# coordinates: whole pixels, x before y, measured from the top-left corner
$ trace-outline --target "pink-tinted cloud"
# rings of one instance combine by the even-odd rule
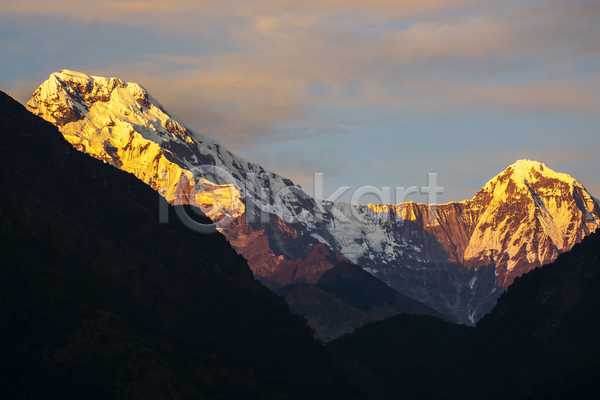
[[[340,121],[329,121],[319,117],[319,110],[327,109],[354,111],[376,109],[387,115],[410,114],[441,114],[478,111],[515,114],[562,112],[589,115],[600,109],[599,74],[564,75],[566,70],[600,54],[599,4],[590,1],[558,2],[518,1],[506,2],[480,1],[377,1],[369,2],[328,0],[218,2],[179,0],[167,3],[154,1],[113,1],[85,2],[73,0],[44,1],[25,0],[4,4],[1,11],[5,19],[37,14],[82,24],[97,21],[151,28],[166,35],[201,35],[215,42],[215,49],[207,53],[146,55],[142,60],[124,60],[118,63],[89,65],[88,74],[113,75],[142,84],[182,121],[237,148],[251,147],[265,142],[291,139],[280,127],[301,121],[315,130],[336,129]],[[361,87],[357,95],[347,95],[347,87],[354,83]],[[214,37],[217,27],[226,27],[224,37]],[[318,93],[309,90],[314,84],[328,89]],[[219,47],[234,43],[234,49],[219,51]]]
[[[403,0],[394,1],[384,0],[375,0],[368,2],[349,0],[319,0],[279,1],[275,2],[266,0],[231,0],[224,2],[217,2],[206,0],[173,0],[167,3],[155,0],[105,0],[90,2],[79,0],[22,0],[18,2],[6,2],[1,15],[14,14],[39,14],[64,16],[82,21],[104,21],[128,23],[143,23],[142,17],[159,16],[164,18],[177,17],[185,20],[190,16],[200,17],[207,16],[211,17],[220,16],[230,17],[259,15],[306,14],[341,15],[352,13],[358,13],[364,15],[382,15],[388,18],[394,18],[428,14],[439,11],[476,3],[474,0],[429,0],[425,1]]]

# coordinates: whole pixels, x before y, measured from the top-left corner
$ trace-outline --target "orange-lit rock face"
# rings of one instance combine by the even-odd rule
[[[283,255],[276,256],[270,247],[269,238],[263,230],[257,230],[252,227],[244,216],[240,216],[225,228],[222,232],[234,248],[245,258],[256,276],[267,282],[272,286],[283,286],[287,284],[302,282],[315,284],[324,272],[334,266],[339,261],[346,259],[339,254],[333,254],[322,244],[316,244],[306,258],[302,259],[290,260]],[[295,232],[281,220],[277,227],[281,227],[284,233]]]
[[[92,77],[69,71],[51,74],[46,82],[37,89],[27,106],[30,111],[57,125],[65,138],[77,149],[133,174],[157,191],[173,204],[194,204],[213,211],[211,217],[221,218],[226,211],[236,215],[243,214],[244,209],[239,190],[233,185],[217,185],[206,179],[195,177],[192,172],[169,159],[169,154],[155,142],[181,141],[193,144],[193,139],[185,129],[164,112],[161,106],[150,98],[145,89],[134,83],[125,83],[115,78]],[[202,183],[201,191],[195,186]]]
[[[362,222],[355,220],[346,223],[336,217],[336,212],[348,216],[354,211],[350,205],[339,203],[334,205],[285,195],[282,202],[296,211],[308,211],[309,218],[301,223],[287,223],[284,214],[274,208],[274,194],[294,183],[233,154],[212,139],[189,130],[167,113],[162,106],[139,85],[112,78],[91,77],[71,70],[52,74],[36,91],[26,106],[30,111],[57,125],[65,137],[75,148],[131,173],[152,187],[173,204],[193,204],[199,206],[215,221],[229,215],[234,222],[222,229],[234,248],[246,258],[256,277],[274,286],[297,282],[316,282],[321,274],[343,258],[355,263],[407,296],[413,297],[462,322],[472,323],[491,308],[500,292],[518,276],[536,267],[551,261],[597,227],[600,217],[598,204],[581,184],[568,175],[556,173],[542,164],[527,160],[520,160],[490,181],[470,200],[433,206],[411,203],[392,205],[371,205],[369,212],[393,214],[393,221]],[[266,188],[272,193],[266,202],[252,201],[254,209],[265,206],[267,221],[249,223],[245,216],[255,214],[246,207],[245,198],[255,198]],[[197,171],[207,165],[219,167],[232,177],[231,181],[222,181],[217,174]],[[319,222],[314,216],[316,203],[327,209]]]
[[[517,277],[534,268],[554,261],[559,254],[569,250],[585,236],[596,229],[600,220],[600,208],[585,188],[569,175],[554,172],[541,163],[522,159],[487,183],[472,200],[438,205],[433,208],[425,204],[405,203],[394,206],[371,206],[375,211],[382,212],[388,210],[402,218],[416,222],[428,232],[437,237],[448,255],[448,261],[459,263],[469,268],[479,267],[492,264],[496,266],[499,286],[506,287]],[[428,223],[427,212],[434,212],[437,217],[434,223]]]
[[[277,228],[281,231],[288,237],[294,239],[298,237],[298,234],[296,230],[290,225],[286,224],[286,222],[282,219],[278,217],[277,218]]]
[[[171,117],[164,110],[142,87],[134,83],[126,83],[114,78],[91,77],[71,71],[61,71],[50,76],[46,82],[37,89],[27,106],[30,111],[57,125],[67,140],[77,149],[132,174],[149,185],[173,204],[193,204],[201,208],[210,217],[217,221],[229,212],[237,220],[223,230],[233,247],[248,260],[250,266],[256,275],[275,284],[283,285],[296,281],[316,282],[324,270],[331,268],[335,264],[326,259],[337,260],[323,245],[317,245],[305,259],[289,260],[283,255],[276,256],[269,246],[269,240],[263,230],[254,230],[247,222],[244,216],[245,206],[240,192],[235,185],[218,185],[206,179],[195,176],[191,167],[187,169],[177,160],[179,156],[167,151],[157,143],[187,143],[197,145],[190,132]],[[292,240],[298,237],[296,230],[278,217],[277,228],[287,237]]]

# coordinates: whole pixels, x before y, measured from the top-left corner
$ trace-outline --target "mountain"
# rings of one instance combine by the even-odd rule
[[[327,344],[328,348],[358,360],[377,376],[387,385],[388,397],[398,399],[411,399],[423,386],[427,384],[448,366],[467,340],[473,328],[448,322],[428,315],[413,315],[401,314],[379,321],[367,324],[344,336]]]
[[[377,209],[382,208],[400,217],[414,221],[438,238],[450,260],[471,268],[495,264],[500,284],[503,288],[509,286],[515,278],[532,269],[551,262],[561,253],[569,250],[585,236],[597,229],[600,213],[600,207],[597,200],[592,197],[582,185],[569,175],[554,172],[542,163],[529,160],[519,160],[485,185],[472,200],[429,207],[412,203],[395,206],[372,206]],[[436,219],[434,223],[427,222],[427,213],[435,213]]]
[[[418,399],[596,399],[600,397],[600,325],[600,231],[586,237],[570,251],[561,255],[551,264],[533,270],[518,278],[499,299],[493,311],[481,319],[464,345],[444,371],[432,382],[425,387]]]
[[[325,343],[352,331],[361,326],[373,321],[383,319],[381,315],[360,310],[352,306],[337,296],[326,292],[311,284],[305,283],[287,285],[281,288],[275,289],[275,293],[284,297],[292,313],[302,316],[306,320],[307,324],[315,333],[315,338]]]
[[[230,226],[224,233],[236,250],[248,260],[255,274],[265,282],[273,282],[272,286],[282,286],[276,282],[317,280],[321,272],[333,266],[341,258],[318,244],[318,240],[309,238],[304,248],[295,245],[283,254],[281,247],[289,246],[289,238],[294,239],[298,234],[293,226],[288,226],[274,213],[273,196],[285,187],[293,186],[292,182],[234,155],[214,140],[189,130],[174,119],[145,89],[134,83],[125,83],[116,78],[91,77],[77,72],[64,70],[53,74],[35,92],[27,105],[27,109],[59,127],[65,138],[77,149],[133,174],[156,190],[173,204],[195,204],[214,220],[226,219],[223,225]],[[246,210],[246,203],[240,198],[245,196],[259,203]],[[298,207],[297,201],[291,204],[284,198],[284,204]],[[254,224],[246,215],[254,217]],[[268,224],[261,223],[266,218]]]
[[[586,237],[569,252],[561,255],[552,263],[533,270],[518,278],[499,299],[495,308],[480,320],[475,328],[452,324],[430,316],[414,315],[400,315],[364,325],[353,332],[328,343],[329,348],[360,361],[387,385],[390,398],[418,399],[597,399],[600,395],[600,313],[597,306],[600,300],[600,231]]]
[[[435,252],[431,258],[440,262],[446,261],[460,265],[471,271],[492,266],[500,288],[507,288],[515,278],[530,270],[555,260],[558,255],[569,250],[584,237],[596,229],[600,220],[600,204],[582,185],[569,175],[554,172],[542,163],[529,160],[519,160],[489,182],[470,200],[433,206],[411,203],[395,205],[370,206],[378,212],[387,212],[401,220],[413,221],[436,239],[437,243],[426,250]],[[369,262],[364,256],[357,260],[367,270],[404,294],[413,285],[418,284],[409,272],[408,277],[404,270],[388,264],[378,268],[368,268]],[[474,323],[491,308],[500,292],[485,286],[491,290],[474,297],[484,299],[477,303],[468,303],[467,318],[460,321]],[[472,290],[476,287],[479,276],[473,276],[470,281],[454,279],[454,285],[463,285]],[[426,304],[436,304],[438,300],[421,296],[412,296]],[[437,217],[432,224],[428,216],[432,213]],[[488,274],[482,278],[490,279]]]
[[[176,217],[171,207],[169,224],[159,224],[159,210],[156,193],[137,178],[79,152],[66,142],[55,126],[34,115],[0,91],[0,329],[0,390],[3,398],[170,399],[198,398],[215,399],[364,399],[354,382],[364,381],[312,338],[313,334],[299,318],[290,313],[285,302],[255,280],[245,260],[234,252],[222,234],[201,234],[188,230]],[[199,221],[209,222],[208,218],[197,217]]]
[[[366,272],[361,267],[346,261],[342,261],[322,275],[316,286],[322,290],[337,296],[361,311],[380,313],[385,316],[401,313],[432,315],[444,319],[448,319],[431,308],[397,292],[381,281]]]
[[[521,159],[491,180],[470,200],[439,205],[414,204],[355,206],[310,198],[289,180],[234,155],[214,140],[185,128],[139,85],[65,70],[53,74],[37,89],[27,104],[28,110],[57,125],[67,140],[76,148],[133,174],[161,193],[173,204],[190,203],[202,208],[238,252],[246,258],[256,278],[272,289],[292,283],[317,283],[324,272],[344,258],[357,264],[402,294],[422,302],[461,323],[473,324],[491,309],[502,292],[519,275],[553,260],[595,229],[600,221],[600,206],[584,187],[569,175],[556,173],[541,163]]]
[[[277,294],[284,296],[292,312],[304,317],[309,325],[315,332],[318,339],[325,343],[352,331],[357,328],[367,323],[383,319],[390,316],[401,314],[418,314],[434,316],[448,321],[449,319],[433,309],[419,302],[399,293],[365,271],[361,267],[345,261],[341,261],[332,268],[326,271],[315,285],[303,283],[289,285],[275,290]]]

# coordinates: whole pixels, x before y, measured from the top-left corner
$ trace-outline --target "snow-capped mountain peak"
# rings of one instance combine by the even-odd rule
[[[537,184],[540,180],[544,181],[544,185],[547,185],[548,181],[552,181],[564,183],[570,186],[578,183],[572,176],[562,173],[558,173],[549,168],[543,163],[536,161],[526,159],[522,159],[509,166],[501,173],[486,183],[482,190],[495,196],[506,193],[506,188],[510,185],[514,184],[518,190],[529,190],[531,186]]]
[[[225,203],[220,209],[229,211],[234,217],[243,214],[245,208],[240,198],[245,195],[247,178],[254,176],[255,181],[263,174],[267,173],[272,188],[280,189],[293,183],[229,152],[215,141],[199,133],[194,133],[173,118],[142,86],[115,78],[92,76],[70,70],[63,70],[52,74],[35,92],[26,105],[27,109],[58,126],[66,139],[77,149],[134,174],[165,196],[169,201],[177,203],[187,202],[197,183],[204,183],[198,196],[206,205],[213,196],[212,204]],[[220,174],[218,170],[202,168],[208,164],[222,169],[227,174]],[[229,194],[229,202],[223,199],[223,188]],[[259,182],[252,187],[261,187]]]
[[[174,118],[140,85],[113,78],[105,78],[65,70],[53,74],[36,90],[27,106],[30,111],[57,125],[66,139],[76,148],[135,175],[174,203],[194,202],[208,206],[208,216],[219,219],[226,211],[235,221],[222,230],[234,248],[246,258],[256,277],[273,286],[299,282],[317,283],[322,273],[344,258],[353,261],[403,294],[414,298],[463,323],[473,323],[493,306],[497,297],[517,276],[554,259],[597,228],[600,218],[600,205],[579,182],[568,175],[555,172],[542,163],[530,160],[519,160],[490,181],[470,200],[433,206],[413,203],[357,207],[370,218],[359,220],[351,218],[358,209],[347,204],[319,201],[294,194],[279,199],[287,209],[307,216],[302,222],[290,221],[276,203],[277,193],[294,185],[291,181],[233,154],[213,139],[192,131]],[[205,165],[221,168],[232,179],[226,180]],[[429,217],[432,212],[436,216],[434,224]]]
[[[570,183],[576,180],[568,174],[558,173],[550,169],[543,163],[536,161],[525,159],[520,159],[506,169],[511,168],[513,172],[512,178],[519,182],[535,179],[536,175],[542,175],[548,178],[557,179]]]
[[[486,184],[476,195],[472,201],[482,210],[464,253],[464,263],[470,266],[485,265],[492,259],[502,267],[499,271],[500,279],[510,284],[514,278],[532,268],[553,261],[560,252],[567,251],[584,236],[595,230],[600,222],[600,209],[591,194],[579,182],[569,175],[555,172],[542,163],[530,160],[519,160]]]

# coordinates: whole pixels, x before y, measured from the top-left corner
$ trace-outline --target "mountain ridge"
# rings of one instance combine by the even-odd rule
[[[399,314],[409,314],[428,315],[449,322],[449,318],[429,307],[413,299],[399,293],[358,266],[346,261],[340,261],[332,268],[325,271],[317,283],[313,285],[305,283],[290,284],[275,290],[277,294],[284,296],[292,312],[305,318],[308,324],[315,332],[316,338],[325,343],[344,335],[365,324]]]
[[[389,212],[401,219],[413,220],[440,239],[451,260],[470,268],[489,265],[495,251],[500,257],[493,260],[494,264],[500,264],[498,271],[500,287],[508,287],[516,277],[531,269],[553,261],[559,254],[569,250],[586,235],[594,231],[600,221],[600,202],[587,192],[583,186],[570,175],[555,172],[542,163],[530,160],[518,160],[484,185],[471,200],[434,205],[407,203],[395,205],[368,205],[378,212]],[[540,244],[538,248],[519,254],[521,248],[515,246],[508,236],[517,236],[517,240]],[[503,216],[523,212],[520,207],[524,201],[534,204],[527,210],[531,215],[520,215],[508,221]],[[575,200],[570,203],[561,199],[565,191]],[[541,228],[548,241],[535,235],[536,228]],[[427,220],[429,213],[434,213],[437,217],[433,225]],[[521,232],[524,225],[529,226],[529,232]],[[448,221],[447,216],[453,216],[454,220]]]
[[[234,155],[212,139],[191,131],[175,120],[139,85],[67,71],[51,75],[26,104],[29,110],[49,120],[53,112],[68,116],[59,127],[64,136],[78,149],[134,174],[175,203],[197,202],[217,224],[237,251],[248,259],[256,277],[271,288],[299,282],[316,283],[321,275],[342,257],[357,264],[398,291],[430,306],[462,323],[472,324],[491,309],[496,299],[515,277],[552,260],[595,229],[600,221],[600,206],[581,184],[561,181],[562,175],[520,161],[517,177],[527,173],[537,179],[528,186],[509,178],[511,166],[487,183],[471,200],[431,206],[408,202],[397,205],[355,206],[312,199],[293,190],[293,182]],[[226,182],[206,164],[222,168],[234,179]],[[560,189],[560,195],[552,191],[555,184]],[[368,221],[354,219],[358,214]]]
[[[317,342],[302,320],[291,314],[285,302],[255,280],[245,260],[233,250],[222,235],[190,232],[169,209],[173,223],[159,224],[156,193],[137,178],[77,151],[65,140],[55,126],[34,115],[0,91],[0,215],[0,246],[2,254],[0,273],[0,342],[0,392],[7,398],[171,399],[175,398],[254,399],[364,398],[360,391],[347,383],[348,372]]]
[[[517,279],[500,298],[492,311],[480,320],[460,352],[456,353],[449,365],[434,380],[424,387],[416,399],[562,399],[566,398],[595,399],[600,395],[600,367],[599,363],[600,347],[598,340],[600,332],[600,316],[598,311],[600,279],[600,230],[587,236],[570,251],[562,254],[552,263],[530,271]]]

